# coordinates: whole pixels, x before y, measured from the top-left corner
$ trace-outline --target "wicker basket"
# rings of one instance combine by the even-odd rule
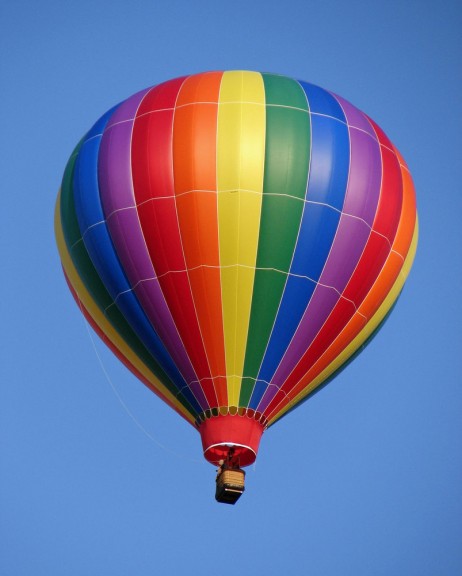
[[[243,470],[237,468],[237,469],[223,469],[216,480],[216,493],[215,497],[218,502],[230,504],[235,504],[244,491],[245,472]]]
[[[244,488],[245,480],[245,472],[242,470],[231,470],[223,470],[217,479],[217,483],[221,486],[232,486],[238,488]]]

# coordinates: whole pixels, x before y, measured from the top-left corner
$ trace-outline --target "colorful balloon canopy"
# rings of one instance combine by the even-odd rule
[[[408,167],[392,143],[375,123],[347,101],[315,85],[278,75],[243,71],[203,73],[175,79],[137,93],[103,115],[77,145],[66,168],[56,210],[56,237],[64,270],[71,292],[91,325],[122,362],[154,392],[201,432],[205,458],[216,463],[233,445],[243,466],[255,460],[262,432],[339,372],[378,330],[401,292],[417,247],[417,222],[414,190]]]

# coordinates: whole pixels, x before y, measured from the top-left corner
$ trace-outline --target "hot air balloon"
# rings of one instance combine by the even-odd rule
[[[67,164],[56,206],[55,231],[64,273],[71,292],[91,326],[129,370],[200,433],[205,459],[219,467],[216,500],[233,504],[244,490],[244,467],[255,462],[262,433],[339,373],[380,328],[401,292],[416,251],[418,229],[414,188],[409,170],[399,152],[376,123],[344,99],[317,86],[280,75],[245,71],[206,72],[177,78],[136,93],[104,114],[78,143]]]

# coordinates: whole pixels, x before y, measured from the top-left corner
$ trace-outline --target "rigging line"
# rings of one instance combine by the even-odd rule
[[[141,432],[161,449],[181,459],[196,463],[200,462],[199,460],[192,458],[168,448],[153,436],[137,419],[122,398],[105,367],[102,359],[99,353],[89,324],[83,313],[82,304],[78,298],[78,304],[81,310],[84,323],[95,353],[102,371],[114,394],[122,407]]]

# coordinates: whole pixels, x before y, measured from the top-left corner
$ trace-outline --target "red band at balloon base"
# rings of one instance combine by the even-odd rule
[[[252,464],[256,459],[258,451],[260,440],[264,430],[264,426],[259,422],[249,417],[234,415],[228,415],[213,417],[206,420],[200,425],[199,430],[201,436],[205,459],[213,464],[218,465],[220,460],[224,460],[228,454],[230,447],[234,448],[234,455],[238,460],[240,466],[247,466]]]

